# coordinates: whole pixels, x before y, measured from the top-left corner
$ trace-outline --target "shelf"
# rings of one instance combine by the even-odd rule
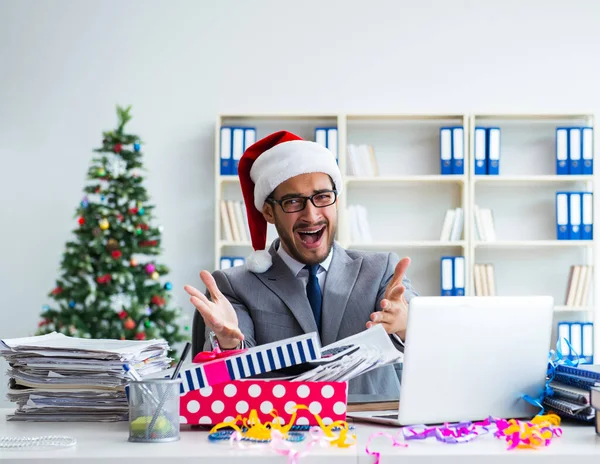
[[[520,248],[553,247],[592,247],[594,243],[592,240],[530,240],[526,241],[500,241],[478,242],[474,244],[475,248]]]
[[[346,176],[345,180],[347,184],[358,184],[381,183],[398,183],[421,182],[455,182],[464,183],[466,179],[466,175],[413,175],[409,176],[382,176],[362,177]]]
[[[247,241],[242,242],[228,241],[219,241],[217,245],[221,248],[226,247],[250,247],[252,246],[251,242],[245,242]]]
[[[382,120],[395,121],[393,120],[402,121],[424,121],[447,120],[455,119],[463,121],[464,115],[460,114],[392,114],[394,113],[387,114],[383,113],[381,114],[347,114],[346,118],[349,123],[358,122],[368,120],[380,121]]]
[[[579,307],[575,306],[570,306],[558,305],[554,307],[554,311],[557,312],[589,312],[594,310],[595,309],[591,306],[583,306]]]
[[[574,120],[589,119],[592,113],[570,113],[562,114],[559,113],[555,114],[475,114],[475,120],[484,120],[488,119],[499,120],[513,120],[517,121],[521,120],[528,121],[535,120],[544,121],[567,120]]]
[[[348,248],[378,249],[385,248],[393,249],[396,248],[408,248],[412,247],[417,248],[431,248],[454,247],[462,247],[466,246],[466,241],[441,241],[431,240],[429,241],[411,241],[389,242],[358,243],[349,243]]]
[[[473,181],[479,183],[499,184],[503,183],[553,183],[578,182],[593,181],[593,175],[537,175],[515,176],[491,175],[477,175],[473,177]]]
[[[220,176],[218,177],[218,181],[221,183],[239,183],[240,181],[238,176],[236,175],[226,175],[224,176]]]

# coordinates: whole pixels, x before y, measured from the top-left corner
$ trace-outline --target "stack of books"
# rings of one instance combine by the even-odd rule
[[[8,362],[9,389],[7,394],[8,400],[17,404],[15,413],[6,416],[9,421],[102,421],[106,422],[128,420],[128,404],[124,386],[130,381],[123,368],[123,364],[128,363],[142,376],[169,369],[172,359],[167,356],[169,345],[165,340],[138,341],[99,339],[95,340],[71,337],[54,332],[46,335],[22,338],[0,340],[0,353]]]
[[[557,366],[554,378],[550,385],[553,391],[552,395],[545,398],[543,404],[548,411],[555,413],[561,417],[587,423],[593,423],[596,415],[592,402],[591,392],[594,387],[600,386],[600,365],[586,365],[584,364],[577,367],[562,365]]]

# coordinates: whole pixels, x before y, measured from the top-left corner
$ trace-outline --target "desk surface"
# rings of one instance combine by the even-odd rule
[[[225,458],[227,463],[259,464],[264,462],[285,463],[287,458],[277,454],[265,444],[257,445],[251,449],[235,449],[227,442],[208,442],[206,431],[182,427],[181,441],[161,444],[132,443],[128,441],[128,427],[126,422],[112,423],[38,423],[6,422],[5,415],[11,411],[0,409],[0,436],[22,436],[63,435],[70,436],[78,440],[74,448],[39,451],[0,451],[0,461],[18,464],[38,463],[42,460],[66,463],[84,461],[91,464],[111,463],[120,458],[131,464],[160,462],[171,464],[188,463],[198,464],[200,458],[206,458],[205,462]],[[439,443],[433,439],[418,441],[410,441],[407,448],[393,448],[389,439],[378,437],[372,440],[370,448],[381,452],[381,464],[402,460],[402,464],[417,464],[434,463],[453,464],[508,463],[531,462],[548,464],[561,463],[572,457],[572,464],[597,464],[600,459],[600,439],[592,426],[565,425],[563,429],[563,436],[554,440],[548,448],[529,450],[506,450],[506,443],[490,435],[481,437],[469,443],[455,445]],[[375,432],[386,432],[394,435],[399,431],[396,427],[362,424],[355,424],[358,444],[348,449],[313,447],[309,453],[299,459],[299,464],[310,463],[350,463],[372,464],[375,458],[366,454],[365,446],[369,437]],[[293,444],[294,449],[304,450],[304,443]]]

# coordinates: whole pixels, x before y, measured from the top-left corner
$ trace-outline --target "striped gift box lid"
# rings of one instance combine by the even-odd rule
[[[315,360],[321,358],[321,347],[316,331],[306,334],[250,348],[245,353],[224,358],[217,359],[200,364],[196,364],[180,371],[178,377],[182,379],[181,388],[181,394],[229,381],[242,379]]]

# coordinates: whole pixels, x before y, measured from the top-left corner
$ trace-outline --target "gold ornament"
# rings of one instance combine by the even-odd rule
[[[136,260],[132,258],[130,261],[130,266],[132,267],[136,267],[138,264],[137,260]]]
[[[151,278],[154,280],[158,280],[159,278],[159,273],[155,271],[151,274]]]
[[[116,250],[119,248],[119,244],[117,240],[113,238],[109,238],[111,239],[108,239],[106,247],[109,252],[111,252]]]
[[[109,223],[107,219],[105,218],[104,218],[99,221],[99,227],[103,230],[107,230],[109,227]]]

